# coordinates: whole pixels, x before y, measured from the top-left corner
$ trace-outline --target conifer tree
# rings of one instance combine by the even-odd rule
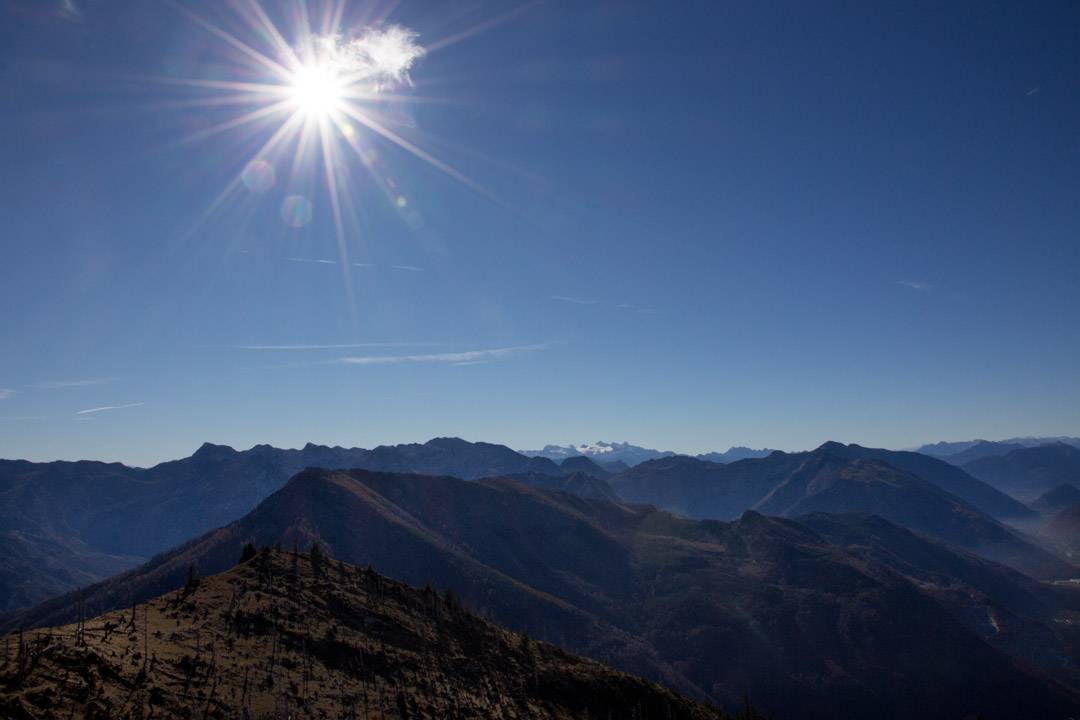
[[[186,577],[185,586],[185,590],[190,591],[196,589],[201,581],[197,570],[193,564],[189,564]]]
[[[245,563],[257,556],[257,549],[253,543],[249,541],[243,547],[239,562],[241,564]]]

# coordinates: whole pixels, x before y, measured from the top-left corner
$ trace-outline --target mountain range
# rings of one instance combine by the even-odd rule
[[[973,476],[1021,500],[1033,500],[1059,485],[1068,484],[1080,487],[1080,448],[1063,442],[1039,446],[1020,448],[999,456],[984,457],[964,464],[963,469]]]
[[[239,518],[305,467],[362,468],[387,471],[448,474],[467,479],[512,474],[546,483],[567,473],[547,458],[528,458],[500,445],[438,437],[426,443],[380,446],[372,450],[308,445],[298,450],[259,445],[243,452],[206,442],[189,458],[166,462],[147,469],[90,461],[39,463],[0,459],[0,610],[25,606],[134,566],[148,557]]]
[[[1080,447],[1080,437],[1058,436],[1056,437],[1020,437],[997,441],[989,441],[980,439],[954,442],[940,442],[924,445],[916,449],[917,452],[946,460],[950,463],[960,465],[980,458],[1003,455],[1017,449],[1059,443]]]
[[[733,519],[749,508],[789,515],[812,510],[871,511],[884,501],[884,515],[968,548],[1011,547],[1011,552],[999,556],[1040,575],[1060,574],[1041,552],[1013,541],[999,526],[969,508],[955,516],[950,508],[970,507],[997,518],[1035,517],[1030,509],[952,465],[921,454],[827,444],[830,454],[885,463],[883,477],[896,469],[917,476],[902,483],[909,502],[904,515],[883,496],[884,484],[867,485],[867,467],[860,472],[864,482],[851,482],[857,472],[824,494],[816,486],[800,504],[783,504],[793,491],[790,476],[810,454],[773,452],[769,456],[721,464],[680,456],[667,456],[628,468],[619,461],[602,466],[587,456],[568,456],[560,465],[548,458],[523,456],[504,446],[438,437],[426,443],[383,446],[371,450],[307,445],[299,451],[260,445],[244,451],[207,443],[190,457],[143,469],[113,463],[0,461],[0,611],[25,607],[132,567],[147,558],[240,517],[305,467],[351,468],[457,476],[471,481],[486,476],[508,477],[540,487],[570,491],[592,498],[646,502],[701,518]],[[959,506],[920,485],[921,480],[960,499]],[[766,497],[786,481],[788,485],[764,503]]]
[[[763,459],[748,459],[724,466],[684,457],[671,457],[646,462],[610,479],[613,489],[624,501],[648,503],[694,518],[733,519],[749,508],[768,514],[789,517],[815,512],[872,512],[917,531],[967,549],[1039,577],[1070,578],[1076,569],[995,519],[987,508],[1002,516],[1029,517],[1033,511],[947,463],[923,455],[827,443],[812,452],[787,454],[778,451]]]
[[[549,444],[540,450],[521,450],[521,454],[532,457],[544,457],[557,461],[578,456],[591,458],[606,467],[613,463],[620,463],[630,467],[649,460],[673,456],[679,454],[671,451],[663,451],[636,446],[629,443],[601,442],[562,446]],[[699,459],[720,463],[726,463],[748,458],[766,457],[773,450],[736,446],[724,452],[710,452],[693,456]],[[623,468],[608,468],[617,472]]]
[[[326,558],[319,549],[297,555],[267,547],[221,574],[203,580],[192,574],[182,588],[134,606],[68,625],[18,636],[14,650],[10,635],[0,671],[0,716],[13,718],[86,717],[494,718],[666,718],[682,720],[720,720],[721,713],[664,688],[496,626],[463,609],[453,594],[438,595],[430,586],[422,590],[389,579],[373,571]]]
[[[689,520],[651,507],[591,500],[502,478],[469,482],[447,477],[311,469],[301,472],[242,519],[185,544],[128,573],[4,619],[7,629],[48,626],[130,606],[182,586],[191,566],[206,574],[228,569],[245,543],[306,547],[317,542],[334,557],[360,565],[370,564],[394,579],[450,589],[481,616],[726,708],[736,705],[745,692],[773,717],[907,717],[931,707],[935,717],[1064,717],[1079,710],[1072,625],[1056,619],[1080,608],[1073,588],[1047,585],[869,515],[811,515],[789,520],[748,512],[731,522]]]

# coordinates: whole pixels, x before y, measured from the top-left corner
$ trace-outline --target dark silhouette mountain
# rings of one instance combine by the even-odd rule
[[[121,572],[138,564],[143,558],[111,555],[92,550],[76,540],[54,537],[44,534],[32,534],[17,530],[0,531],[0,583],[6,602],[2,610],[31,606],[51,597],[62,594],[75,587],[84,586]]]
[[[712,452],[696,455],[695,457],[700,460],[725,464],[745,459],[766,457],[775,450],[769,449],[755,449],[743,446],[735,446],[724,452]]]
[[[619,502],[618,497],[608,482],[593,475],[580,472],[574,472],[561,476],[554,476],[531,473],[515,473],[487,479],[492,481],[502,478],[513,480],[534,487],[570,493],[588,499],[606,500],[612,502]]]
[[[959,567],[954,573],[972,588],[990,591],[995,570],[1002,595],[999,632],[1018,636],[1014,647],[1029,648],[1039,633],[1054,633],[1043,620],[1054,613],[1056,598],[1016,573],[980,561],[899,530],[878,531],[883,538],[896,531],[911,539],[886,563],[868,551],[852,552],[800,523],[748,512],[735,522],[692,521],[650,508],[595,501],[503,480],[464,482],[452,478],[314,469],[302,472],[243,519],[189,543],[130,573],[7,619],[7,627],[53,625],[89,613],[122,608],[182,585],[190,564],[209,574],[229,566],[243,543],[322,544],[334,557],[372,566],[397,579],[452,588],[469,607],[508,626],[725,706],[736,706],[744,691],[774,717],[963,717],[972,715],[1063,718],[1080,710],[1076,695],[1038,669],[1041,658],[1010,657],[1008,642],[997,643],[966,616],[989,611],[968,593],[956,604],[948,588],[923,588],[926,577],[947,585],[944,568]]]
[[[954,465],[962,466],[966,463],[986,457],[994,457],[1004,455],[1012,451],[1026,447],[1018,443],[1004,442],[995,442],[979,440],[969,447],[957,453],[938,457]]]
[[[311,465],[332,468],[357,467],[386,471],[450,474],[467,479],[514,473],[527,477],[561,476],[564,472],[550,459],[525,457],[501,445],[468,442],[455,438],[437,438],[426,443],[378,447],[372,450],[307,445],[298,451],[258,445],[245,452],[207,443],[191,456],[145,469],[90,461],[41,463],[0,460],[0,542],[7,551],[0,558],[0,611],[29,605],[132,566],[150,556],[243,516],[300,470]]]
[[[1080,560],[1080,502],[1070,506],[1053,515],[1044,525],[1041,529],[1040,534],[1055,546],[1066,556],[1072,559]]]
[[[1043,583],[996,563],[948,546],[875,515],[817,513],[798,517],[798,521],[854,555],[883,564],[912,581],[923,591],[939,599],[959,621],[992,645],[1039,667],[1047,673],[1072,686],[1080,679],[1061,659],[1070,655],[1078,636],[1071,623],[1058,621],[1080,609],[1080,592],[1074,586]]]
[[[627,470],[630,466],[622,460],[615,460],[613,461],[600,461],[598,464],[605,469],[611,474],[615,474]]]
[[[997,449],[1003,449],[1008,452],[1019,447],[1034,447],[1061,442],[1076,447],[1080,447],[1080,438],[1064,436],[1057,437],[1023,437],[1011,438],[999,441],[974,440],[954,442],[940,442],[921,446],[916,451],[920,453],[952,461],[958,454],[985,443],[984,448],[990,452],[986,456],[997,454],[1006,454],[1002,452],[996,452]]]
[[[1035,516],[1031,510],[1009,496],[970,476],[963,470],[937,459],[911,452],[881,450],[830,442],[809,453],[784,453],[777,450],[765,458],[740,461],[720,467],[716,464],[680,457],[649,461],[611,479],[613,487],[626,500],[651,503],[696,517],[732,518],[751,507],[812,454],[827,452],[842,458],[878,460],[898,469],[912,473],[990,515],[999,518],[1023,518]],[[708,508],[708,516],[702,508],[703,501]],[[680,500],[679,493],[690,493]],[[701,491],[712,497],[700,496]]]
[[[221,575],[188,583],[185,588],[136,606],[66,626],[21,637],[0,666],[0,717],[87,717],[494,718],[652,717],[685,720],[721,719],[721,713],[656,685],[498,627],[462,609],[455,597],[404,585],[373,572],[312,553],[298,556],[268,548]]]
[[[1080,484],[1080,449],[1064,442],[1035,447],[1018,449],[999,457],[988,457],[965,464],[964,468],[968,473],[1001,490],[1024,500],[1033,500],[1049,490],[1062,484]]]
[[[613,474],[601,466],[591,459],[585,456],[574,456],[564,460],[559,464],[560,470],[564,473],[582,473],[600,479],[606,479]]]
[[[738,461],[727,466],[679,457],[647,462],[610,479],[614,489],[625,501],[650,503],[695,518],[731,519],[747,509],[789,517],[812,512],[870,512],[1040,577],[1070,577],[1074,569],[957,497],[912,472],[901,470],[879,459],[885,457],[922,469],[916,453],[895,453],[827,443],[813,452],[789,454],[777,452],[764,459]],[[928,457],[934,471],[944,466],[947,481],[958,469]]]
[[[1080,488],[1071,484],[1062,484],[1046,492],[1031,503],[1032,507],[1045,515],[1053,515],[1067,508],[1080,503]]]
[[[963,470],[943,461],[914,452],[867,448],[852,444],[845,446],[833,443],[828,445],[845,457],[863,459],[874,459],[915,475],[963,500],[972,506],[993,517],[1001,519],[1021,519],[1034,517],[1032,511],[1012,497],[973,477]]]

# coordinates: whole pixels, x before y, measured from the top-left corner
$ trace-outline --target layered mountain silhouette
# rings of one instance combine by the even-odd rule
[[[769,449],[758,449],[742,446],[735,446],[724,452],[710,452],[701,454],[694,456],[698,459],[725,464],[745,459],[766,457],[775,450]]]
[[[148,557],[242,516],[306,466],[337,468],[354,467],[385,471],[445,474],[471,479],[494,475],[516,474],[548,485],[547,477],[557,478],[566,473],[550,459],[525,457],[501,445],[468,442],[455,438],[437,438],[425,443],[378,447],[372,450],[308,445],[299,450],[281,449],[262,444],[245,451],[207,443],[190,457],[145,469],[91,461],[39,463],[0,460],[0,603],[0,611],[28,605],[134,566]],[[603,492],[587,482],[581,486],[589,493]]]
[[[1031,503],[1032,507],[1045,515],[1052,515],[1080,503],[1080,488],[1072,484],[1062,484],[1044,493]]]
[[[610,470],[601,466],[593,460],[585,456],[573,456],[562,460],[559,464],[560,470],[564,473],[580,472],[594,477],[600,479],[605,479],[609,477],[613,474]]]
[[[625,501],[649,503],[694,518],[732,519],[748,508],[770,514],[790,517],[813,512],[872,512],[916,530],[973,551],[1039,577],[1059,578],[1072,576],[1074,568],[1020,536],[948,489],[981,499],[982,504],[1031,516],[1032,511],[944,462],[915,453],[884,451],[828,442],[813,452],[788,454],[777,452],[767,458],[721,465],[680,457],[649,461],[610,479],[613,488]]]
[[[1080,484],[1080,449],[1064,442],[1014,450],[1001,456],[987,457],[967,463],[962,467],[971,475],[1003,491],[1023,500],[1033,500],[1042,494],[1062,484]]]
[[[589,457],[564,458],[562,467],[547,458],[529,458],[500,445],[467,442],[456,438],[437,438],[426,443],[379,447],[371,450],[310,445],[296,451],[259,445],[245,451],[205,443],[193,456],[140,470],[116,463],[0,461],[0,548],[7,549],[0,557],[0,611],[28,606],[137,564],[141,560],[242,516],[294,474],[308,466],[456,475],[468,479],[505,475],[546,488],[577,492],[588,497],[612,499],[622,492],[630,501],[649,502],[697,517],[734,518],[763,499],[807,453],[774,453],[763,459],[740,461],[724,466],[675,455],[646,463],[613,476]],[[917,475],[998,517],[1017,517],[1032,511],[949,464],[915,453],[897,453],[831,443],[831,452],[879,460]],[[833,509],[872,510],[872,506],[840,504]],[[698,486],[710,497],[696,496]],[[642,481],[655,475],[658,482]]]
[[[508,626],[725,707],[734,707],[745,693],[776,717],[961,717],[972,715],[1062,718],[1080,711],[1070,667],[1078,665],[1053,618],[1074,600],[1069,588],[1047,588],[1015,572],[922,538],[877,518],[806,524],[749,512],[733,522],[693,521],[651,508],[593,500],[501,479],[470,482],[444,477],[311,469],[300,473],[241,520],[192,541],[129,573],[6,619],[6,628],[56,625],[89,614],[119,610],[183,585],[190,565],[205,574],[230,567],[244,543],[309,546],[316,541],[337,558],[374,568],[401,581],[453,589],[469,608]],[[1021,656],[1042,642],[1049,651]]]
[[[323,557],[321,551],[295,555],[266,548],[227,572],[201,581],[192,575],[183,589],[127,608],[58,628],[5,638],[7,651],[0,666],[0,716],[16,718],[71,717],[510,718],[669,718],[681,720],[721,719],[721,713],[659,686],[498,627],[463,609],[452,593],[441,596],[429,587],[422,590],[391,580],[375,572]]]
[[[646,448],[626,443],[609,443],[601,441],[596,443],[564,446],[548,445],[540,450],[522,450],[522,454],[534,457],[546,457],[558,462],[575,457],[587,457],[604,466],[614,463],[622,464],[624,468],[616,466],[608,469],[617,472],[649,460],[674,456],[679,453]],[[698,459],[712,462],[727,463],[743,459],[765,457],[774,451],[770,449],[755,449],[743,446],[735,446],[724,452],[709,452],[692,456]]]
[[[1022,444],[1014,442],[976,440],[969,443],[943,443],[919,448],[918,452],[940,458],[952,464],[960,466],[968,462],[987,457],[1003,455],[1014,450],[1026,447]],[[963,449],[957,449],[958,445]]]
[[[943,461],[914,452],[894,451],[828,442],[813,451],[801,453],[774,452],[765,458],[743,460],[725,466],[684,457],[665,458],[642,464],[612,479],[613,486],[625,500],[651,502],[697,517],[734,517],[744,509],[752,507],[784,477],[812,457],[827,454],[836,458],[874,460],[913,474],[992,516],[1000,518],[1024,518],[1034,516],[1031,510],[1013,498]],[[676,507],[669,501],[656,501],[644,495],[657,486],[667,484],[667,478],[674,478],[673,484],[661,492],[672,493],[698,488],[707,493],[715,493],[715,500],[703,498],[687,499],[685,507]],[[701,501],[706,501],[707,510],[702,508]],[[725,493],[730,493],[730,500],[725,498]]]
[[[940,442],[924,445],[918,448],[917,452],[947,460],[954,464],[960,464],[984,457],[1003,455],[1016,449],[1058,443],[1064,443],[1080,448],[1080,438],[1064,436],[1056,437],[1020,437],[997,441],[989,441],[980,439],[954,442]]]
[[[582,472],[572,472],[562,476],[554,476],[531,473],[513,473],[498,477],[517,481],[535,487],[565,492],[589,499],[608,500],[616,503],[619,499],[608,482],[593,475]],[[499,478],[490,478],[494,480]]]

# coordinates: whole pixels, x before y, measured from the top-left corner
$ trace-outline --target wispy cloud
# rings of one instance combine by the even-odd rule
[[[73,0],[61,0],[59,11],[58,10],[60,16],[66,19],[73,20],[79,20],[82,16],[80,9]]]
[[[80,380],[62,380],[46,381],[30,384],[29,387],[37,389],[59,389],[101,385],[110,382],[106,379],[84,379]]]
[[[580,305],[594,305],[602,303],[602,301],[597,299],[573,297],[572,296],[554,295],[549,298],[556,301]]]
[[[321,344],[249,345],[241,345],[227,346],[231,349],[259,351],[294,351],[317,350],[330,350],[372,348],[423,347],[434,347],[446,344],[441,342],[370,342],[368,343]]]
[[[16,390],[7,388],[0,388],[0,400],[9,399],[18,393]]]
[[[111,406],[104,406],[76,411],[75,415],[89,415],[107,411],[139,407],[146,404],[142,402],[137,402]]]
[[[318,264],[335,265],[339,262],[335,260],[325,259],[304,258],[294,257],[288,257],[284,259],[290,262]]]
[[[546,343],[458,352],[403,355],[395,356],[353,356],[341,358],[337,362],[346,364],[363,365],[433,363],[451,364],[456,365],[504,359],[519,354],[544,350],[550,346]]]
[[[900,280],[894,282],[894,284],[909,288],[918,291],[925,291],[930,289],[931,285],[929,282],[922,281]]]
[[[286,257],[285,260],[290,262],[323,265],[339,265],[339,260],[316,258]],[[389,267],[393,269],[417,272],[424,272],[425,268],[411,265],[390,265]],[[377,266],[373,263],[350,262],[349,266],[360,268],[370,268]]]
[[[1037,87],[1034,87],[1024,94],[1029,97],[1039,92],[1041,88]]]
[[[593,298],[585,298],[572,296],[554,295],[549,299],[565,303],[586,306],[591,306],[602,305],[608,307],[613,307],[618,310],[623,310],[651,315],[660,312],[656,309],[651,307],[644,307],[628,303],[620,303],[614,304],[609,301]]]

